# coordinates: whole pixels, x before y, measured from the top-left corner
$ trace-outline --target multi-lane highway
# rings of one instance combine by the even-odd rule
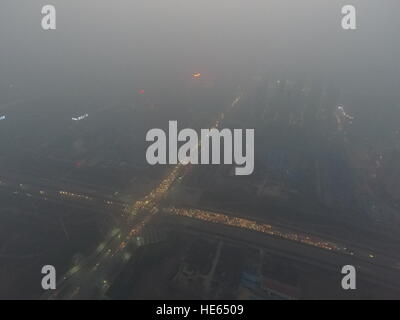
[[[182,164],[176,164],[169,172],[163,180],[144,197],[125,210],[126,224],[114,229],[98,247],[95,252],[86,257],[80,261],[74,266],[62,277],[58,283],[56,291],[49,295],[45,295],[44,298],[51,299],[73,299],[102,298],[114,280],[125,264],[132,256],[132,248],[128,244],[135,240],[145,225],[151,220],[153,216],[159,212],[159,201],[165,197],[174,182],[185,174],[183,168],[186,166]],[[216,117],[211,127],[217,127],[224,116],[223,112]],[[240,96],[234,99],[229,108],[235,107],[240,100]]]

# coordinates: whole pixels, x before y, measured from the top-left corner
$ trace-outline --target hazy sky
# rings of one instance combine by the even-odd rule
[[[49,1],[29,0],[0,0],[0,86],[4,89],[10,84],[27,89],[34,88],[40,92],[43,88],[74,83],[123,86],[132,85],[128,82],[161,83],[167,78],[177,79],[187,72],[200,71],[210,73],[219,78],[247,76],[271,69],[293,72],[319,73],[337,79],[353,81],[370,79],[373,83],[383,81],[396,80],[399,84],[400,58],[398,0],[235,0],[53,0]],[[352,3],[357,9],[358,31],[341,30],[341,6]],[[54,4],[57,10],[57,31],[43,31],[41,27],[41,7],[46,4]]]

